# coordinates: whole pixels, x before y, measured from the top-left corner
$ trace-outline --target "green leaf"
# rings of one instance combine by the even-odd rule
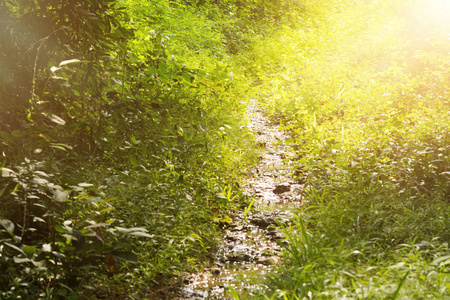
[[[56,231],[60,233],[70,233],[67,229],[60,225],[56,225],[55,228]]]
[[[163,83],[169,84],[170,82],[170,80],[168,76],[164,75],[160,75],[159,77],[161,81],[165,82]]]
[[[67,296],[68,292],[66,289],[58,289],[56,293],[56,294],[65,297],[63,296]]]
[[[167,70],[167,64],[163,63],[159,63],[158,66],[158,71],[161,73],[165,73]]]
[[[115,251],[111,254],[114,256],[120,259],[131,262],[138,262],[138,256],[135,254],[131,252],[125,251]]]
[[[6,189],[8,186],[8,184],[6,184],[1,187],[0,188],[0,197],[2,197],[2,196],[6,190]]]
[[[34,246],[30,246],[24,245],[22,248],[23,252],[27,255],[32,255],[36,252],[36,248]]]
[[[191,75],[189,73],[185,72],[183,72],[182,75],[183,79],[187,82],[190,83],[191,81]]]
[[[240,300],[240,296],[238,294],[233,288],[232,286],[229,286],[225,288],[230,292],[230,293],[234,300]]]
[[[141,142],[138,140],[133,136],[131,138],[131,142],[134,144],[138,144]]]

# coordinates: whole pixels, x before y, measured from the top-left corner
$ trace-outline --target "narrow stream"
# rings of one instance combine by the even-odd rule
[[[284,142],[287,136],[268,120],[264,116],[263,111],[256,106],[254,98],[248,108],[248,113],[250,120],[249,128],[257,135],[257,142],[266,149],[260,157],[260,162],[253,170],[246,183],[247,192],[255,201],[250,212],[246,217],[243,212],[236,216],[232,223],[224,229],[224,236],[216,256],[215,267],[200,274],[193,274],[185,279],[185,285],[182,290],[182,295],[178,299],[200,300],[205,299],[232,299],[229,289],[233,289],[244,299],[259,291],[266,289],[265,283],[265,274],[280,262],[282,253],[279,245],[283,240],[283,235],[275,228],[277,222],[289,223],[291,218],[291,211],[301,205],[301,193],[303,186],[295,182],[291,176],[291,168],[289,158],[292,154],[289,148]]]

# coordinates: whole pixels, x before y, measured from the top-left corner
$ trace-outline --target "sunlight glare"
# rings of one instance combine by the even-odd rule
[[[450,30],[450,0],[429,0],[427,1],[421,1],[418,7],[417,15],[419,19],[419,23],[433,30]]]

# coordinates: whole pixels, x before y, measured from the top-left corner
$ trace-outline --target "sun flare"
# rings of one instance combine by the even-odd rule
[[[421,1],[417,8],[416,15],[417,13],[418,21],[423,25],[428,26],[435,30],[450,30],[450,0],[432,0],[430,1]]]

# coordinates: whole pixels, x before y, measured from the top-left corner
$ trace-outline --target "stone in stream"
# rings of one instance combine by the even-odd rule
[[[275,220],[273,218],[264,216],[260,216],[262,217],[253,217],[250,221],[250,223],[255,225],[263,229],[265,229],[270,226],[275,226],[276,224]]]
[[[283,184],[277,185],[273,191],[274,194],[283,194],[281,193],[289,192],[291,188],[289,184],[285,183]]]
[[[279,223],[284,224],[289,224],[293,222],[288,218],[287,219],[284,215],[278,214],[270,214],[272,215],[267,215],[255,216],[251,218],[249,218],[249,222],[254,225],[255,225],[261,229],[268,229],[270,233],[271,231],[275,231],[277,230],[273,228],[269,228],[267,227],[274,226],[278,226]]]
[[[267,266],[272,265],[278,264],[280,258],[276,256],[272,256],[268,257],[260,257],[257,262],[258,264],[262,264]]]
[[[214,275],[219,275],[221,273],[220,269],[216,268],[214,269],[213,269],[211,273]]]
[[[270,240],[281,240],[285,238],[284,235],[280,232],[274,232],[270,234]]]
[[[248,262],[252,260],[252,256],[246,253],[230,253],[226,255],[227,260],[231,262]]]
[[[184,299],[197,300],[202,300],[206,298],[208,294],[208,292],[206,291],[195,290],[195,289],[188,287],[183,287],[181,290],[181,291],[183,295],[181,298],[176,298],[174,299],[180,300]]]

